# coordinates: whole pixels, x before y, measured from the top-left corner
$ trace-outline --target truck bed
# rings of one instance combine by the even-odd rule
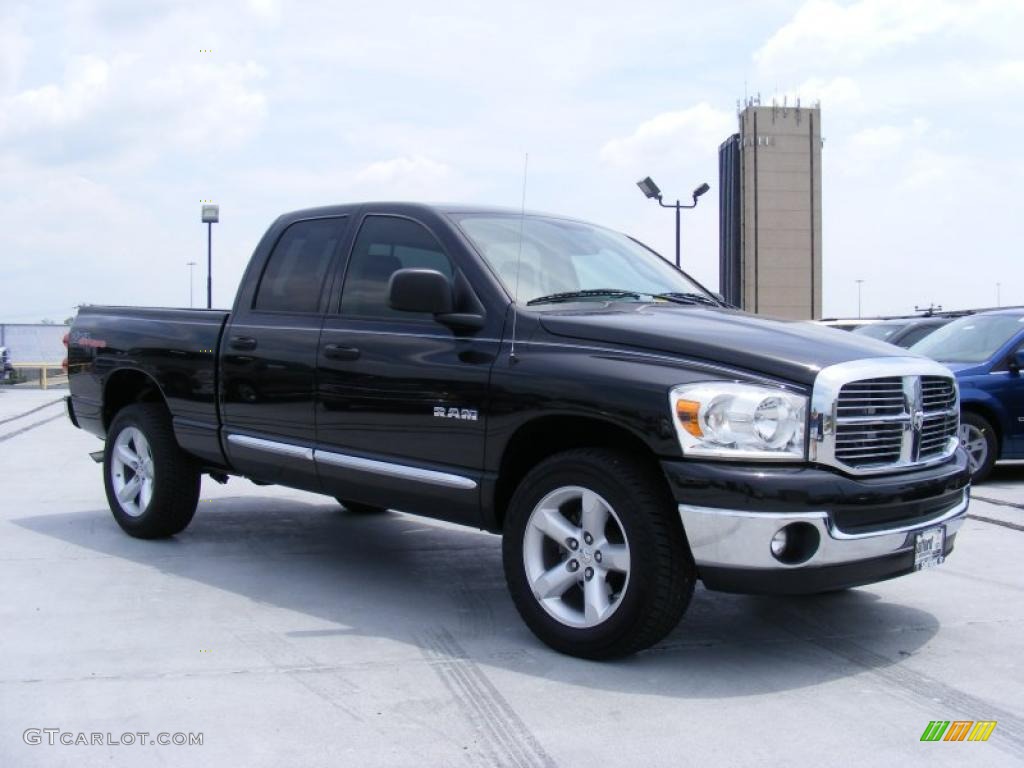
[[[74,417],[81,427],[102,437],[109,423],[103,410],[115,406],[118,380],[107,381],[116,367],[115,376],[126,381],[132,377],[147,376],[159,390],[172,413],[175,433],[180,445],[188,451],[217,465],[225,463],[218,432],[220,423],[217,405],[217,359],[222,332],[230,313],[222,310],[104,306],[82,306],[69,334],[69,367],[80,375],[73,376],[72,403]]]

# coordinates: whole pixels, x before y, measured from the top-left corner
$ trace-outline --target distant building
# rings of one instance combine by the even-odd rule
[[[739,132],[725,140],[719,149],[720,195],[720,291],[727,300],[753,313],[792,319],[816,319],[821,317],[822,256],[821,247],[821,140],[819,107],[763,106],[750,101],[739,114]]]
[[[49,363],[58,368],[65,354],[62,337],[70,330],[67,326],[55,324],[0,323],[0,346],[8,349],[12,363]]]

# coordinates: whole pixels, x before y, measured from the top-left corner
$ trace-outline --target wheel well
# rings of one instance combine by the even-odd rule
[[[966,403],[961,403],[961,412],[972,412],[986,419],[992,427],[996,437],[996,443],[997,451],[1001,453],[1002,441],[1001,425],[997,414],[988,406],[974,401]]]
[[[649,462],[658,472],[658,477],[664,477],[657,466],[657,456],[643,440],[624,427],[599,419],[569,416],[550,416],[534,420],[520,427],[509,441],[503,454],[494,496],[493,522],[496,532],[502,529],[508,505],[516,488],[530,470],[549,457],[567,450],[588,447],[603,447],[623,451]],[[665,492],[670,492],[666,481]]]
[[[116,414],[127,405],[140,402],[152,402],[162,404],[166,409],[166,402],[158,385],[149,375],[137,370],[121,370],[113,373],[110,377],[105,387],[103,404],[103,420],[104,430],[108,429]]]

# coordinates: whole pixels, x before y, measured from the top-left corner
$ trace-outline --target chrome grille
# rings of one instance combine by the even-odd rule
[[[836,404],[836,432],[835,455],[837,459],[851,467],[898,462],[903,448],[905,426],[904,414],[908,411],[902,377],[886,377],[852,382],[841,387]]]
[[[867,464],[899,461],[902,449],[904,428],[903,423],[841,424],[837,424],[835,456],[842,462],[851,466],[861,466]]]
[[[842,387],[836,407],[838,418],[871,418],[884,415],[898,415],[904,412],[905,405],[902,379],[898,376],[852,382]]]
[[[927,417],[924,419],[921,431],[920,448],[919,454],[922,459],[946,454],[950,438],[956,438],[958,430],[958,418],[956,412]]]
[[[956,391],[952,380],[944,377],[930,376],[923,376],[921,380],[922,390],[922,403],[924,412],[943,410],[948,410],[956,404]]]
[[[938,364],[914,358],[885,358],[875,361],[861,361],[833,366],[820,372],[812,398],[811,458],[821,463],[831,464],[855,474],[882,472],[928,464],[949,457],[956,448],[959,413],[958,395],[954,377]],[[872,378],[856,376],[876,372],[882,374]]]

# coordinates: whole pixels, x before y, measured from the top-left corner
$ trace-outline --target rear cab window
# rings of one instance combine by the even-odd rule
[[[304,313],[315,313],[319,311],[321,297],[331,263],[347,224],[346,216],[294,222],[288,227],[278,240],[266,263],[254,297],[252,308],[257,311]]]

